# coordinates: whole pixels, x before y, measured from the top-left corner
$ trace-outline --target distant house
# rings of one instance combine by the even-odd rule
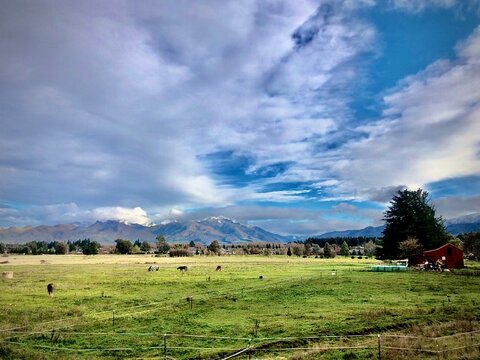
[[[427,262],[434,263],[440,260],[445,264],[447,268],[463,268],[464,266],[463,251],[455,246],[449,243],[448,243],[436,249],[426,251],[420,256],[416,258],[416,264]]]

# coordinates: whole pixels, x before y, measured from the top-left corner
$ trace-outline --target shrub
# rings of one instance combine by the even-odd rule
[[[171,249],[169,252],[169,256],[172,257],[182,257],[191,256],[191,255],[187,250],[183,249]]]

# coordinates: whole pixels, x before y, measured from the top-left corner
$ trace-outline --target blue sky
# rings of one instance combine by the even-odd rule
[[[235,1],[113,1],[57,2],[44,0],[3,2],[0,18],[0,227],[117,219],[146,225],[173,219],[192,219],[222,215],[284,234],[311,235],[333,230],[352,229],[381,224],[382,213],[395,192],[405,187],[427,189],[439,214],[448,219],[480,212],[480,1],[441,0]]]

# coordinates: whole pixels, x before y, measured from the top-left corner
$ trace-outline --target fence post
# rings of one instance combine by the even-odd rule
[[[440,356],[440,351],[438,342],[438,338],[434,338],[435,344],[436,344],[437,358],[440,359],[441,355]]]
[[[248,359],[251,360],[251,344],[252,340],[250,337],[248,347],[249,348],[248,353]]]
[[[167,358],[167,341],[166,343],[167,334],[164,334],[163,339],[163,359],[166,360]]]
[[[115,326],[115,310],[112,310],[112,328],[116,327]]]
[[[378,360],[381,360],[381,337],[379,333],[378,336]]]

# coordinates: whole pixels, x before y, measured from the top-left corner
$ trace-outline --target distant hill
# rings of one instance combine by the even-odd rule
[[[480,213],[477,213],[448,220],[445,223],[446,228],[449,233],[455,236],[461,233],[470,232],[475,232],[480,231]],[[370,226],[359,230],[349,230],[328,232],[314,237],[321,238],[350,237],[381,237],[384,227],[383,225],[375,227]]]
[[[22,243],[32,241],[64,241],[88,238],[103,243],[113,243],[115,239],[121,238],[133,241],[139,239],[153,242],[157,235],[164,235],[168,242],[187,242],[192,241],[209,245],[213,240],[217,240],[221,243],[261,242],[287,242],[295,239],[292,237],[284,236],[269,232],[257,226],[245,225],[224,217],[210,217],[202,220],[179,222],[175,221],[153,226],[146,226],[110,220],[103,222],[98,221],[90,225],[69,224],[65,225],[28,227],[12,227],[4,229],[0,228],[0,241],[6,243]]]
[[[324,233],[318,236],[314,236],[317,238],[325,238],[348,237],[381,237],[384,226],[380,226],[374,227],[370,226],[362,229],[354,230],[335,231]]]
[[[446,228],[451,234],[455,236],[461,233],[476,232],[480,232],[480,213],[476,213],[448,220],[446,222]]]

